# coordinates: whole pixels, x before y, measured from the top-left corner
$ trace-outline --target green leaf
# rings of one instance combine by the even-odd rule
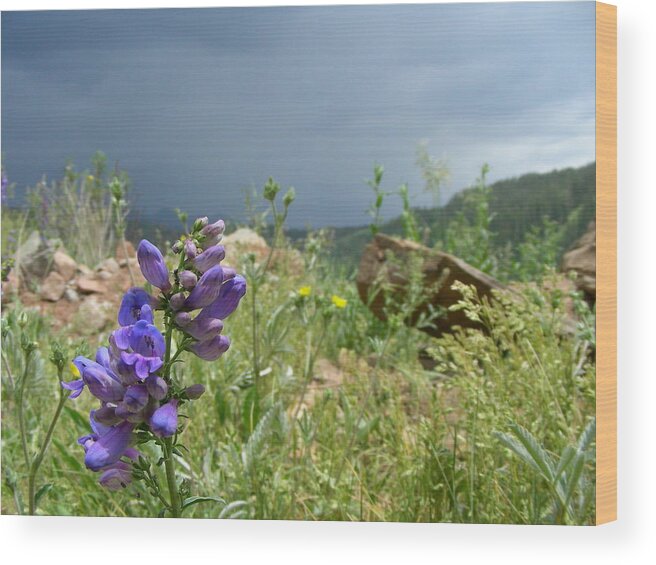
[[[213,502],[225,505],[226,501],[222,498],[209,496],[193,496],[185,499],[182,505],[182,509],[185,509],[195,504],[206,502]]]
[[[588,424],[584,430],[579,438],[578,443],[578,449],[581,453],[587,451],[590,445],[595,438],[596,440],[596,418],[593,417]]]
[[[229,504],[223,509],[219,515],[219,519],[235,519],[240,518],[246,515],[245,510],[248,505],[247,501],[239,500],[241,501],[234,501]]]
[[[510,426],[516,438],[504,433],[497,433],[497,438],[527,464],[531,466],[536,470],[547,480],[553,484],[555,471],[551,458],[548,454],[531,433],[523,427],[513,423]]]
[[[40,501],[42,497],[43,497],[52,489],[54,485],[51,483],[46,483],[39,488],[35,495],[35,507],[38,507]]]

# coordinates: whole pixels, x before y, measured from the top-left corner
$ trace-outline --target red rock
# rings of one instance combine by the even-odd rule
[[[66,280],[57,271],[51,271],[41,284],[40,291],[40,295],[42,299],[47,301],[56,302],[61,299],[66,289]]]
[[[76,285],[78,289],[81,293],[88,294],[96,293],[101,294],[105,293],[107,290],[106,286],[101,282],[89,276],[85,275],[80,275],[76,280]]]

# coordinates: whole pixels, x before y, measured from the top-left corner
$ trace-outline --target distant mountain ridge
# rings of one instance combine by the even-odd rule
[[[490,228],[496,235],[496,245],[501,246],[522,242],[530,227],[540,225],[545,217],[563,224],[573,210],[579,209],[578,218],[568,231],[563,244],[564,250],[581,235],[595,215],[596,189],[596,164],[593,162],[582,167],[558,169],[547,173],[530,173],[496,182],[490,185],[491,190],[490,211],[494,216]],[[469,188],[455,194],[444,207],[432,208],[418,208],[412,209],[421,229],[430,228],[430,243],[444,239],[446,227],[463,207],[463,200]],[[348,265],[357,264],[363,248],[372,237],[368,226],[335,228],[335,254]],[[390,235],[403,235],[401,216],[381,224],[380,231]],[[302,230],[290,230],[289,235],[294,239],[301,236]]]

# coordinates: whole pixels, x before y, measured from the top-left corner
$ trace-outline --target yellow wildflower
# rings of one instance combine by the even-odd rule
[[[347,304],[347,300],[336,295],[332,295],[332,299],[331,297],[332,302],[336,307],[341,309],[345,308]]]
[[[300,296],[304,297],[308,297],[310,296],[312,291],[312,287],[310,286],[303,286],[298,291]]]

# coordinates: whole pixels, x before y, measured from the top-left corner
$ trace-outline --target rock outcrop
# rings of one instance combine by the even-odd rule
[[[471,320],[461,311],[448,311],[449,307],[457,303],[462,295],[451,287],[456,281],[475,286],[480,297],[489,296],[493,290],[501,290],[505,288],[501,283],[458,258],[449,254],[433,250],[408,240],[402,240],[379,234],[366,246],[361,259],[356,282],[361,299],[368,304],[376,316],[382,319],[386,318],[385,301],[392,307],[402,301],[406,295],[409,279],[408,270],[412,265],[421,270],[422,280],[426,297],[417,307],[411,317],[410,322],[414,324],[421,315],[429,312],[431,306],[442,311],[443,315],[433,321],[434,327],[427,326],[419,328],[434,336],[454,331],[455,327],[480,328],[480,324]]]
[[[594,303],[596,299],[596,227],[595,222],[591,222],[585,234],[574,243],[572,247],[563,257],[561,268],[563,272],[568,273],[573,271],[577,274],[575,283],[577,288],[582,291],[590,302]]]

